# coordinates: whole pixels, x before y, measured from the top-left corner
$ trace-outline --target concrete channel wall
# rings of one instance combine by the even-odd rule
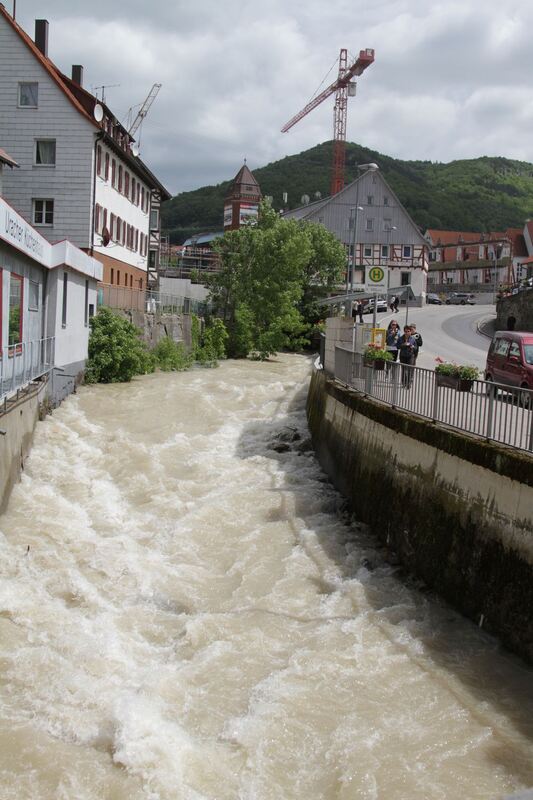
[[[25,391],[21,391],[3,406],[0,411],[0,514],[5,510],[12,487],[18,480],[26,458],[30,449],[36,424],[39,418],[40,408],[48,392],[48,380],[44,379],[29,386]]]
[[[511,649],[533,663],[533,460],[530,456],[443,428],[373,401],[335,383],[323,371],[313,371],[307,406],[308,421],[318,459],[335,486],[349,501],[358,518],[370,524],[375,533],[397,553],[403,565],[471,619],[499,637]]]

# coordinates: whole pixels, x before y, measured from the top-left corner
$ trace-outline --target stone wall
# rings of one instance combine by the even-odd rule
[[[514,317],[516,321],[514,329],[518,331],[533,331],[533,288],[519,292],[518,294],[505,297],[498,301],[497,306],[497,330],[507,330],[509,317]]]
[[[182,314],[165,314],[158,311],[150,313],[135,310],[123,311],[116,309],[116,313],[121,315],[129,320],[142,331],[142,339],[151,350],[166,335],[176,342],[183,342],[188,349],[192,346],[191,329],[192,319],[190,315]]]
[[[338,385],[320,371],[314,371],[308,397],[308,420],[317,456],[335,486],[344,494],[361,520],[369,523],[376,534],[395,551],[405,566],[466,615],[500,637],[507,646],[533,663],[533,459],[527,455],[438,427],[427,421],[379,404]]]

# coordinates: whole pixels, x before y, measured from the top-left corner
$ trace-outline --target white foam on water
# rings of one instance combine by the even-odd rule
[[[531,671],[499,650],[495,642],[454,612],[398,577],[365,527],[349,519],[310,451],[298,447],[307,436],[304,407],[309,361],[299,356],[283,356],[269,363],[228,362],[213,370],[145,376],[131,384],[83,388],[37,428],[34,446],[23,476],[0,523],[0,800],[28,798],[190,800],[351,799],[495,798],[533,783]],[[287,452],[273,451],[279,432],[289,429],[300,435]]]

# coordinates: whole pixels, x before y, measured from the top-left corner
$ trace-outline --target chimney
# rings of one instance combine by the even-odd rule
[[[73,65],[71,75],[72,81],[81,87],[83,87],[83,65]]]
[[[49,24],[47,20],[35,20],[35,43],[37,47],[45,57],[48,57],[48,30]]]

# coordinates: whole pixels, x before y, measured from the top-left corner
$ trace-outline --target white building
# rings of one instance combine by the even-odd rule
[[[374,266],[389,266],[389,287],[394,288],[410,285],[418,303],[425,302],[428,262],[428,245],[418,228],[378,169],[366,169],[356,180],[334,195],[286,212],[283,216],[322,224],[345,245],[347,257],[347,283],[355,289],[364,283],[366,271]]]
[[[83,88],[83,68],[75,64],[70,78],[63,74],[48,57],[48,21],[36,20],[34,42],[10,15],[0,4],[0,141],[20,166],[17,176],[4,174],[4,196],[50,243],[66,238],[82,249],[98,257],[104,265],[103,283],[142,290],[147,287],[149,264],[158,265],[159,204],[171,196],[135,153],[136,149],[132,138],[106,105]]]
[[[46,374],[50,375],[50,394],[55,402],[70,392],[83,373],[88,351],[89,319],[95,313],[97,298],[97,282],[102,279],[102,263],[65,240],[52,245],[0,196],[0,401],[25,384]]]

